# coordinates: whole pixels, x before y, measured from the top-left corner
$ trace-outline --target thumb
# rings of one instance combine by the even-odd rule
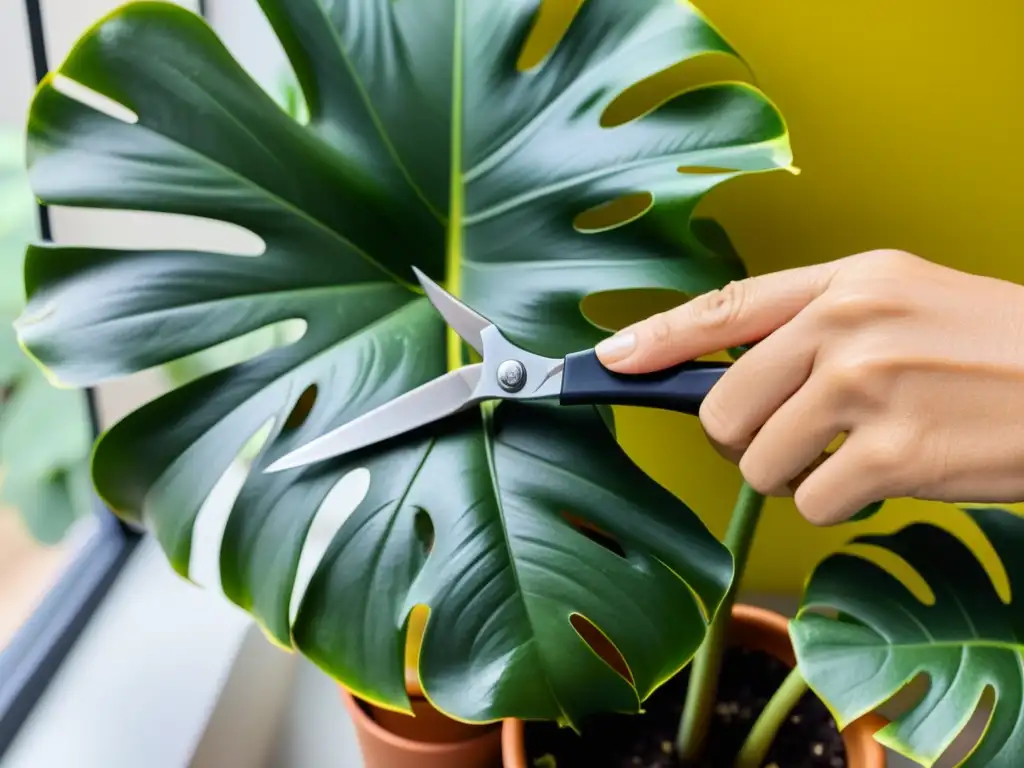
[[[761,340],[791,320],[812,301],[825,291],[843,261],[835,261],[771,273],[730,283],[723,288],[702,295],[669,311],[655,315],[626,328],[597,345],[596,352],[600,361],[611,370],[624,373],[640,373],[658,370],[711,353]]]

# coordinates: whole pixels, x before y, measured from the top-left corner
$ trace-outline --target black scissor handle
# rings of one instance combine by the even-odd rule
[[[566,355],[560,399],[562,405],[624,405],[648,407],[697,415],[701,404],[710,390],[730,366],[730,363],[696,361],[683,363],[660,371],[640,374],[624,374],[613,372],[604,367],[592,349]]]

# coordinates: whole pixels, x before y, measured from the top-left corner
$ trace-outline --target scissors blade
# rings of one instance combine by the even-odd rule
[[[482,356],[483,352],[482,331],[491,325],[490,321],[480,315],[439,286],[417,268],[412,268],[428,298],[447,323],[459,336]]]
[[[354,451],[410,431],[453,414],[479,401],[474,395],[481,373],[481,364],[474,364],[449,372],[394,399],[313,440],[280,458],[265,469],[265,473],[273,473],[306,465]]]

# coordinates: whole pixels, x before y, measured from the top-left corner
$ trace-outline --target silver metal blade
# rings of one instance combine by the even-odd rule
[[[482,365],[474,364],[452,371],[406,393],[362,415],[280,458],[263,471],[271,473],[303,466],[354,451],[410,431],[453,414],[480,401],[474,394],[481,375]]]
[[[430,301],[452,329],[479,354],[483,355],[482,331],[491,325],[490,321],[480,315],[439,286],[414,266],[413,271]]]

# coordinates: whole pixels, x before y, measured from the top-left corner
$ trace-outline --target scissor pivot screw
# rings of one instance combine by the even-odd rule
[[[501,363],[497,370],[497,378],[499,386],[505,391],[512,393],[517,392],[525,386],[526,382],[526,367],[519,360],[508,360]]]

